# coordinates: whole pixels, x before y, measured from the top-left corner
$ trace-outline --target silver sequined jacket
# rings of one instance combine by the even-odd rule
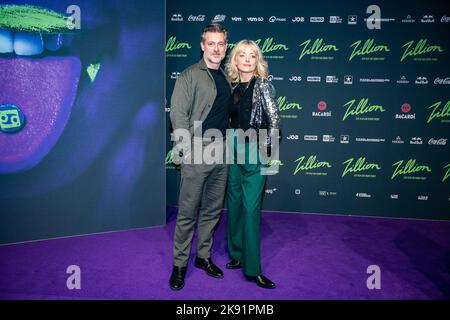
[[[280,130],[280,119],[278,113],[278,108],[277,103],[275,99],[275,89],[271,82],[266,79],[259,77],[256,80],[253,92],[252,103],[252,108],[250,120],[250,125],[256,129],[260,129],[264,124],[264,112],[266,116],[265,118],[267,122],[266,125],[269,132],[269,136],[272,136],[273,129]]]

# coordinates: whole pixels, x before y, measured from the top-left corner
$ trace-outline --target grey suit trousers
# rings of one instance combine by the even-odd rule
[[[179,208],[174,236],[174,245],[173,250],[174,262],[174,266],[183,267],[187,265],[191,249],[195,225],[197,218],[197,211],[199,212],[198,216],[197,237],[197,256],[200,258],[210,258],[213,241],[213,235],[214,229],[219,220],[223,205],[227,180],[228,164],[205,164],[181,164],[181,176],[179,202]]]

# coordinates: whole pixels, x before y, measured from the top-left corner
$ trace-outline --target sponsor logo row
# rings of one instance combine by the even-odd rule
[[[373,23],[399,22],[408,24],[415,23],[427,24],[434,23],[450,23],[450,16],[445,15],[437,16],[433,14],[426,14],[414,16],[410,14],[407,14],[400,18],[384,18],[372,16],[368,18],[353,14],[342,16],[333,15],[329,16],[278,16],[274,15],[268,16],[233,16],[235,15],[228,16],[224,14],[206,15],[208,14],[191,14],[173,13],[170,17],[170,21],[175,22],[215,22],[219,23],[230,22],[240,22],[259,23],[263,22],[274,23],[321,23],[338,24],[357,25],[360,20],[364,21],[364,24]]]
[[[389,78],[384,77],[382,78],[361,77],[355,79],[354,76],[349,74],[341,76],[333,75],[300,75],[298,74],[286,76],[270,74],[267,80],[276,82],[281,81],[287,81],[297,83],[318,83],[335,84],[342,83],[346,85],[352,85],[355,83],[394,83],[404,85],[409,84],[422,85],[420,86],[431,84],[440,86],[445,85],[450,85],[450,77],[439,76],[432,78],[421,75],[410,81],[405,75],[394,81]],[[175,71],[169,74],[169,79],[175,80],[179,77],[181,73],[177,71]]]
[[[352,193],[355,199],[376,199],[378,200],[383,199],[395,201],[398,200],[400,201],[405,200],[412,201],[410,200],[425,201],[435,201],[439,196],[424,193],[418,194],[409,194],[407,195],[399,193],[385,193],[381,194],[377,190],[376,192],[370,191],[356,191]],[[267,195],[276,196],[279,194],[285,195],[290,193],[296,196],[300,197],[304,196],[305,192],[303,188],[292,188],[289,193],[288,193],[280,188],[274,187],[276,188],[268,188],[264,190]],[[344,193],[342,192],[327,190],[317,190],[315,191],[307,190],[308,198],[312,194],[321,197],[327,197],[334,198],[339,197]],[[443,199],[450,201],[450,194]],[[348,193],[344,196],[348,199]]]
[[[387,139],[383,137],[353,137],[349,135],[345,134],[341,134],[336,136],[331,134],[290,134],[290,133],[285,136],[288,141],[308,141],[329,143],[338,142],[342,144],[361,143],[386,143],[390,141],[390,143],[398,145],[399,144],[420,145],[441,146],[447,146],[448,137],[436,137],[424,138],[419,136],[415,136],[409,137],[405,139],[400,136],[399,135],[391,139]]]

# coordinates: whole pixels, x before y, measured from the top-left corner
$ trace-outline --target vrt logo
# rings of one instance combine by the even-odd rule
[[[79,266],[75,265],[71,265],[67,267],[66,272],[66,273],[71,275],[67,278],[66,285],[69,290],[77,289],[81,289],[81,270]]]
[[[366,21],[367,28],[370,30],[377,29],[381,29],[381,10],[379,6],[375,5],[370,5],[369,7],[368,5],[366,12],[367,14],[371,14],[372,15],[368,17]]]
[[[377,265],[371,265],[367,267],[367,274],[371,275],[367,278],[366,285],[369,290],[377,289],[381,289],[381,271],[379,266]]]

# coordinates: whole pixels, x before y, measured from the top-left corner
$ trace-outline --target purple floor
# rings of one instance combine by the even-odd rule
[[[225,299],[268,300],[321,299],[450,299],[450,222],[302,214],[262,213],[262,262],[263,272],[278,285],[275,290],[263,289],[245,280],[240,270],[224,270],[224,279],[209,278],[202,270],[194,268],[192,258],[187,272],[185,288],[177,293],[169,289],[168,280],[172,265],[172,239],[175,215],[169,209],[167,226],[10,245],[0,247],[0,299]],[[224,214],[215,235],[213,261],[222,268],[227,261],[225,232],[226,218]],[[70,265],[78,265],[81,269],[81,290],[69,290],[66,286],[66,268]],[[381,289],[369,290],[366,285],[367,269],[371,265],[378,265],[381,271]]]

